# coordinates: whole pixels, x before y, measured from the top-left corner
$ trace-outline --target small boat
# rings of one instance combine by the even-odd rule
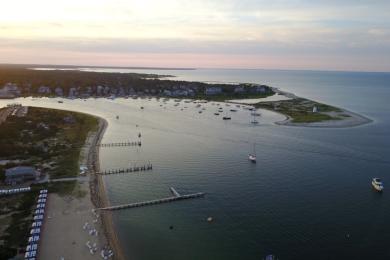
[[[144,107],[142,106],[139,108],[144,109]]]
[[[224,115],[223,120],[231,120],[231,117],[227,116],[225,116]]]
[[[379,192],[382,192],[384,188],[383,184],[380,178],[373,178],[372,183],[373,188]]]
[[[271,254],[272,255],[268,255],[263,259],[266,260],[277,260],[276,256]]]
[[[116,119],[119,119],[119,116],[117,114]]]
[[[251,113],[251,114],[253,117],[253,121],[252,119],[251,124],[257,125],[259,123],[256,119],[257,116],[260,116],[260,113],[254,112]]]
[[[237,110],[235,109],[230,109],[231,112],[237,112]]]
[[[140,134],[139,132],[138,137],[141,138],[141,133]]]
[[[202,113],[202,111],[198,111],[198,113]]]
[[[257,157],[256,159],[256,155],[255,144],[253,144],[253,153],[250,153],[248,156],[249,161],[253,162],[251,163],[256,163]]]
[[[58,103],[63,103],[63,101],[59,100]]]
[[[221,114],[217,113],[214,113],[214,115],[218,115],[217,116]]]

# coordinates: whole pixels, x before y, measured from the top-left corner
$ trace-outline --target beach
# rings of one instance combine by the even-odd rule
[[[117,237],[116,237],[110,212],[102,214],[94,209],[104,206],[109,204],[107,199],[102,178],[93,173],[99,170],[99,144],[107,127],[107,121],[99,117],[99,125],[97,131],[89,135],[80,157],[80,165],[86,165],[90,167],[90,173],[86,174],[89,178],[79,178],[75,191],[71,195],[62,196],[55,194],[50,194],[48,200],[47,215],[42,232],[42,239],[40,253],[40,259],[65,259],[92,259],[101,258],[100,253],[102,247],[109,247],[114,251],[114,255],[113,259],[124,259]],[[91,248],[96,248],[92,253]]]
[[[110,211],[106,211],[102,212],[98,211],[97,213],[100,214],[102,227],[106,238],[108,243],[110,247],[114,252],[114,259],[123,260],[125,259],[123,252],[121,248],[120,243],[115,231],[114,224],[112,219],[112,215]],[[103,176],[101,175],[91,174],[90,184],[91,198],[96,208],[106,207],[109,206],[109,203],[104,184]],[[90,161],[94,172],[100,172],[99,153],[99,148],[98,144],[100,144],[101,140],[108,125],[108,123],[105,119],[99,118],[99,128],[98,132],[96,136],[95,144],[92,149],[89,153],[88,161]]]

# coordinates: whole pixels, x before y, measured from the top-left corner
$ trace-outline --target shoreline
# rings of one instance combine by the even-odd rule
[[[332,119],[313,122],[292,122],[293,118],[289,115],[281,112],[274,109],[270,109],[266,107],[259,106],[258,109],[262,109],[276,113],[285,117],[285,119],[281,121],[274,122],[275,125],[284,126],[302,127],[317,128],[347,128],[361,126],[374,122],[375,121],[367,117],[343,108],[335,107],[340,111],[322,112],[319,113],[336,118],[340,119]],[[237,104],[250,106],[254,106],[258,105],[262,103],[267,103],[276,104],[280,102],[297,99],[301,98],[292,93],[284,91],[274,87],[271,87],[274,92],[279,95],[287,98],[285,101],[284,99],[266,102],[262,101],[252,104],[241,102]],[[321,103],[316,101],[303,98],[307,101],[315,103]],[[231,103],[237,103],[236,101]]]
[[[118,238],[116,234],[111,212],[107,211],[108,212],[100,212],[102,229],[107,242],[114,253],[113,259],[124,260],[125,258]],[[97,117],[99,121],[99,126],[92,144],[88,153],[88,161],[87,165],[91,165],[93,172],[100,172],[99,145],[108,126],[108,123],[106,119],[99,117]],[[109,206],[108,196],[106,190],[104,186],[104,182],[103,177],[95,174],[90,174],[90,188],[91,198],[92,202],[96,208],[104,207]]]

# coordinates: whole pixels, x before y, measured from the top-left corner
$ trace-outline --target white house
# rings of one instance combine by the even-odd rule
[[[217,95],[222,93],[222,88],[220,87],[206,87],[205,91],[205,95]]]
[[[237,86],[236,88],[235,86],[234,93],[244,93],[245,92],[245,88],[242,86]]]

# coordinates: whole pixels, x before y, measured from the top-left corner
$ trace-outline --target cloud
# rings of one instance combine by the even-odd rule
[[[10,49],[50,51],[52,53],[85,53],[89,58],[92,53],[96,55],[134,55],[138,53],[149,53],[159,57],[163,55],[220,55],[224,57],[246,57],[253,62],[250,56],[266,56],[270,64],[285,57],[284,63],[288,63],[288,57],[299,57],[307,59],[307,68],[316,60],[328,61],[329,56],[356,62],[355,59],[370,59],[378,57],[390,58],[390,1],[337,0],[239,0],[199,0],[195,1],[177,0],[75,0],[61,1],[37,0],[33,2],[25,0],[6,1],[2,6],[2,16],[0,16],[0,50]],[[368,70],[372,65],[366,64]]]

